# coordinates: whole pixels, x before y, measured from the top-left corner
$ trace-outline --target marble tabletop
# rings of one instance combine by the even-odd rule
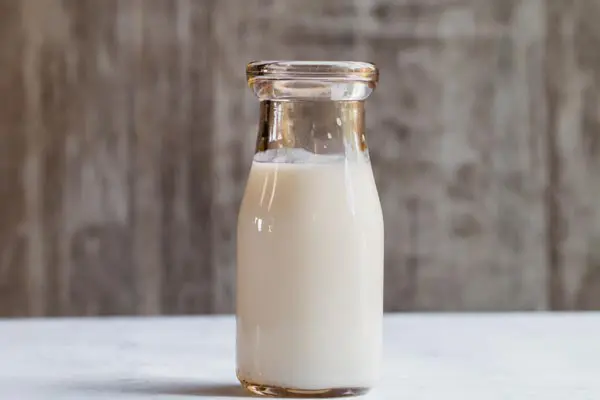
[[[234,318],[229,316],[213,317],[184,317],[0,320],[0,399],[38,400],[89,399],[239,399],[248,396],[238,386],[234,373]],[[497,400],[528,399],[559,400],[600,399],[600,313],[572,314],[390,314],[385,319],[385,345],[382,380],[378,388],[364,398],[417,400],[424,399]]]

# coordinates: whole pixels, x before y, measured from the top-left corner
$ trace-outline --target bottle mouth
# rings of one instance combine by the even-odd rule
[[[263,79],[295,79],[318,80],[324,79],[331,80],[368,82],[376,83],[378,79],[378,69],[374,64],[366,62],[348,61],[284,61],[254,61],[249,63],[246,70],[248,80],[260,78]]]
[[[357,101],[366,99],[374,89],[377,83],[379,74],[377,67],[373,63],[350,61],[254,61],[247,64],[246,72],[248,83],[260,100],[321,100],[344,101]]]

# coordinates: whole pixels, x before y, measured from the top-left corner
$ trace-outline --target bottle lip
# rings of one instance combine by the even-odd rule
[[[309,80],[332,81],[365,82],[374,83],[378,82],[379,72],[374,63],[354,61],[306,61],[284,60],[273,60],[271,61],[253,61],[247,64],[246,73],[248,81],[251,85],[256,80]]]

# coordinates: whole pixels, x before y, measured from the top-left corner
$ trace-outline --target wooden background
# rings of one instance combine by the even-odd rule
[[[0,316],[220,313],[233,311],[235,220],[254,146],[258,104],[245,85],[244,64],[252,59],[350,59],[375,61],[381,68],[382,84],[368,102],[369,142],[386,223],[386,310],[505,310],[600,309],[600,0],[279,0],[0,0]]]

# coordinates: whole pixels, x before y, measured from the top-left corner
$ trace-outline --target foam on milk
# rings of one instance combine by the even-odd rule
[[[280,148],[278,149],[269,149],[263,152],[257,153],[254,157],[254,162],[269,163],[279,163],[302,164],[325,164],[344,161],[346,156],[338,154],[316,154],[301,148]]]

